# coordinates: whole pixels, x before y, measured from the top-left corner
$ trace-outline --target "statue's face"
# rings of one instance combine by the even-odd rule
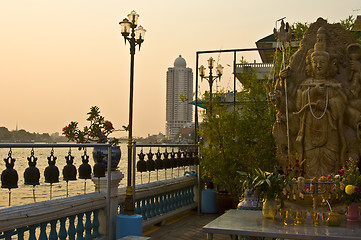
[[[314,73],[316,78],[319,77],[325,77],[327,74],[329,59],[325,56],[319,55],[317,56],[313,56],[312,61],[312,65]]]

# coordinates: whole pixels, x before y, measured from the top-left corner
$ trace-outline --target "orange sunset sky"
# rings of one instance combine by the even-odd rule
[[[165,106],[166,70],[173,65],[174,61],[181,53],[195,76],[195,61],[196,51],[206,50],[245,48],[254,48],[256,41],[272,33],[277,19],[284,17],[291,24],[295,22],[313,22],[322,17],[333,23],[351,16],[361,15],[361,4],[360,0],[274,1],[262,0],[256,1],[216,0],[185,0],[181,1],[139,0],[126,1],[122,0],[0,0],[0,71],[1,91],[0,98],[1,112],[0,125],[14,131],[17,126],[30,132],[47,133],[61,132],[62,128],[71,121],[79,121],[80,126],[84,126],[87,112],[92,105],[99,106],[102,114],[118,128],[128,124],[129,76],[130,55],[129,45],[125,45],[120,30],[119,22],[133,9],[140,15],[139,22],[147,31],[141,50],[136,52],[135,61],[134,116],[133,136],[144,136],[161,132],[165,133]],[[225,67],[225,74],[219,87],[230,91],[233,85],[231,76],[232,54],[201,55],[200,64],[206,65],[206,59],[212,56]],[[248,62],[261,61],[257,53],[244,54]],[[203,82],[200,87],[201,91],[207,90],[207,85]],[[125,132],[118,135],[125,136]]]

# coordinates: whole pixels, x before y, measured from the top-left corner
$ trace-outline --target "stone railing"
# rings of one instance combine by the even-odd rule
[[[105,177],[92,178],[96,192],[34,203],[0,209],[0,239],[11,239],[15,238],[22,239],[93,239],[101,236],[105,236],[109,239],[114,239],[115,235],[116,215],[121,213],[119,206],[123,205],[125,197],[125,188],[119,188],[119,184],[124,176],[120,171],[108,171]],[[197,188],[199,180],[193,173],[185,176],[146,183],[147,184],[134,184],[135,212],[142,215],[143,219],[143,227],[160,222],[181,212],[197,207],[199,191]],[[194,166],[198,163],[196,158],[197,154],[186,153],[180,155],[172,161],[177,160],[177,166],[170,166],[171,169],[176,168],[189,166]],[[23,147],[69,147],[80,146],[73,144],[48,144],[37,145],[29,144],[11,145],[3,144],[0,147],[6,148]],[[149,172],[153,169],[145,169]],[[166,163],[163,168],[167,169]],[[159,165],[159,155],[157,160]],[[158,148],[166,147],[163,145]],[[165,158],[165,164],[168,158]]]
[[[19,206],[0,209],[0,238],[9,239],[15,236],[19,239],[92,239],[106,234],[108,228],[106,221],[106,208],[107,204],[105,192],[101,191],[87,194],[35,203]],[[138,185],[135,192],[135,212],[143,216],[143,227],[145,227],[162,221],[184,211],[197,207],[197,177],[186,176],[178,178]],[[113,191],[112,196],[117,204],[123,205],[125,197],[125,188],[119,188],[118,191]],[[119,172],[112,172],[112,179],[120,179],[113,175],[119,175]],[[117,209],[110,214],[114,215],[112,219],[119,213]],[[103,177],[101,181],[107,181]]]
[[[99,229],[100,224],[98,216],[100,210],[106,208],[106,197],[104,193],[95,192],[87,194],[35,203],[25,205],[6,208],[0,210],[0,238],[11,239],[14,235],[19,239],[75,239],[75,235],[79,239],[92,239],[100,236]]]
[[[160,222],[168,218],[180,213],[197,207],[199,200],[197,182],[197,178],[192,176],[178,178],[155,182],[147,184],[137,185],[135,197],[135,212],[142,215],[143,219],[143,228]]]

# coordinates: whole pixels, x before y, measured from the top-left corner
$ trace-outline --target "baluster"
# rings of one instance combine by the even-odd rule
[[[178,192],[178,208],[181,208],[183,205],[183,193],[182,195],[183,190],[184,189],[176,191]]]
[[[99,209],[97,209],[93,211],[94,215],[93,216],[93,238],[99,237],[100,235],[99,230],[98,232],[99,226],[99,221],[98,217]]]
[[[176,191],[173,191],[171,196],[172,198],[172,210],[178,209],[177,208],[177,204]]]
[[[175,200],[175,191],[171,191],[173,192],[170,192],[169,199],[171,208],[170,209],[170,210],[174,210],[176,209]]]
[[[152,218],[151,217],[151,199],[149,196],[146,200],[146,204],[145,211],[146,219]]]
[[[159,200],[159,196],[157,195],[158,196],[154,196],[154,215],[156,216],[160,215],[160,209]]]
[[[84,231],[83,218],[84,213],[79,213],[77,216],[78,221],[77,222],[77,229],[76,227],[77,234],[77,238],[75,239],[79,240],[83,240],[84,239],[83,235]]]
[[[11,230],[4,232],[4,239],[7,240],[11,240],[12,235],[14,234],[14,230]]]
[[[144,198],[140,201],[142,201],[141,213],[144,221],[145,220],[147,219],[146,208],[147,207],[146,204],[146,199]]]
[[[69,223],[68,232],[69,240],[75,240],[76,229],[75,226],[74,221],[75,223],[75,215],[71,216],[69,218]]]
[[[39,240],[47,240],[48,238],[47,239],[46,228],[48,223],[46,222],[42,222],[44,223],[40,223],[40,231]]]
[[[186,189],[183,189],[180,191],[181,195],[181,207],[185,206],[186,204],[187,197],[186,199],[187,196],[186,193]]]
[[[64,217],[60,219],[60,224],[59,235],[59,239],[61,240],[65,240],[67,236],[67,233],[65,225],[66,219],[65,217]]]
[[[171,204],[169,200],[169,193],[166,193],[164,196],[164,209],[165,213],[169,212],[170,210],[170,204]]]
[[[176,197],[175,195],[176,201],[176,209],[180,208],[181,206],[181,195],[179,190],[176,191]]]
[[[29,240],[36,240],[36,234],[35,236],[36,229],[38,225],[33,225],[29,226]]]
[[[186,196],[185,189],[181,189],[183,190],[180,190],[181,200],[181,207],[185,206],[186,204]]]
[[[136,204],[135,213],[137,214],[141,214],[141,200],[137,200],[135,206]]]
[[[165,207],[164,202],[165,204],[164,199],[164,194],[163,194],[159,196],[159,201],[160,199],[159,204],[159,210],[160,214],[163,214],[165,211]]]
[[[188,187],[187,194],[188,192],[188,204],[190,204],[194,201],[192,201],[193,199],[192,192],[192,188],[194,187]]]
[[[23,228],[18,228],[17,230],[18,240],[24,240],[24,233],[26,229],[26,227],[21,227]]]
[[[149,205],[150,210],[150,214],[151,218],[155,216],[156,216],[155,211],[155,201],[154,196],[150,198],[150,207]]]
[[[190,204],[189,197],[190,199],[189,188],[185,188],[184,192],[185,194],[184,200],[185,198],[184,204],[186,205]]]
[[[92,239],[92,235],[91,232],[92,228],[91,217],[92,211],[89,211],[85,213],[86,215],[85,230],[86,234],[85,232],[85,239]]]
[[[57,220],[52,220],[51,222],[50,220],[51,228],[49,236],[49,240],[57,240],[58,238],[56,226],[57,224]]]

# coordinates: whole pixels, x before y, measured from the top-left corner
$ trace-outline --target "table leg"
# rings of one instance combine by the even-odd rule
[[[207,233],[207,240],[213,240],[213,233]]]

